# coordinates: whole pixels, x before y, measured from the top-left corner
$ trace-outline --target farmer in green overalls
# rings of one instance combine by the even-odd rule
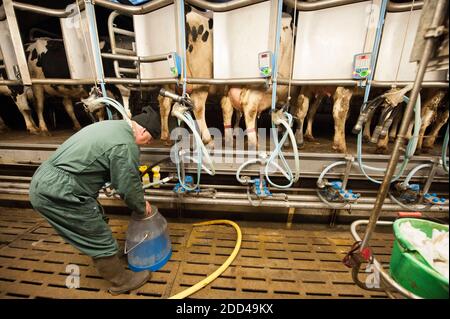
[[[89,125],[72,136],[61,145],[50,158],[41,165],[35,173],[30,184],[30,200],[33,208],[43,215],[46,219],[64,239],[84,253],[92,257],[96,268],[101,276],[112,284],[108,292],[114,294],[119,294],[141,287],[149,278],[151,274],[147,271],[135,273],[124,268],[118,257],[118,246],[107,223],[101,205],[96,201],[100,190],[108,181],[138,218],[144,218],[151,213],[151,205],[144,200],[144,194],[138,168],[140,155],[139,146],[147,145],[160,136],[160,121],[158,113],[149,107],[145,107],[143,112],[129,120],[108,120]]]

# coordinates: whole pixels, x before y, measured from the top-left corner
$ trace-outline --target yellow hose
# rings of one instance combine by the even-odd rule
[[[210,275],[208,277],[187,289],[169,298],[170,299],[182,299],[194,293],[203,288],[213,281],[223,273],[229,266],[233,262],[239,251],[241,244],[242,238],[242,234],[240,229],[238,225],[232,221],[226,220],[215,220],[211,221],[193,224],[194,227],[199,226],[213,225],[220,224],[226,224],[230,225],[234,227],[237,233],[237,239],[235,247],[233,251],[226,261],[214,272]]]

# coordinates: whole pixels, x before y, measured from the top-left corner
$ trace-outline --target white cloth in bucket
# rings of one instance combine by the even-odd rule
[[[436,229],[433,229],[432,234],[432,238],[428,238],[424,232],[412,226],[410,222],[404,222],[399,227],[400,232],[403,237],[408,238],[408,240],[424,258],[432,267],[446,278],[449,279],[449,235],[448,231],[440,231]]]

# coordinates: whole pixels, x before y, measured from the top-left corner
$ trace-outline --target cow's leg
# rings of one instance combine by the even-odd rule
[[[387,135],[383,138],[379,138],[377,144],[377,148],[376,146],[375,153],[378,154],[387,154],[388,152],[388,148],[389,136]]]
[[[424,136],[426,130],[431,124],[436,114],[436,109],[435,109],[431,107],[424,107],[422,111],[421,116],[421,120],[422,120],[419,132],[418,142],[417,143],[416,154],[420,154],[422,150],[422,144]]]
[[[132,116],[129,103],[131,92],[132,91],[123,85],[117,85],[118,90],[119,89],[122,99],[124,108],[127,115],[131,118]]]
[[[44,88],[40,85],[33,85],[32,88],[33,88],[33,92],[36,103],[36,110],[38,117],[40,133],[42,135],[48,136],[51,135],[49,132],[45,122],[43,113],[44,111]]]
[[[96,116],[99,121],[101,121],[105,120],[106,116],[106,112],[104,106],[103,108],[99,108],[95,113]]]
[[[36,125],[32,117],[31,110],[29,106],[27,98],[25,93],[13,97],[13,99],[24,119],[26,127],[29,133],[34,134],[38,134],[40,133],[39,129]]]
[[[3,132],[8,131],[9,129],[6,125],[1,117],[0,118],[0,133]]]
[[[240,126],[239,126],[241,118],[242,118],[242,112],[238,110],[237,109],[235,113],[236,115],[236,119],[233,130],[234,130],[234,136],[238,135],[240,132]]]
[[[246,126],[246,130],[248,141],[248,149],[251,150],[255,150],[257,146],[257,137],[256,126],[257,108],[257,104],[250,100],[247,100],[242,102],[243,109]]]
[[[298,96],[296,112],[295,116],[297,124],[297,128],[295,134],[295,136],[298,149],[299,148],[303,147],[304,143],[303,129],[304,121],[305,118],[308,113],[309,105],[309,101],[310,101],[309,97],[303,94],[301,94]],[[309,117],[308,116],[308,121],[309,121]],[[309,122],[308,123],[309,126]]]
[[[423,152],[427,152],[433,148],[434,146],[435,141],[441,128],[446,124],[449,118],[449,110],[447,107],[443,112],[439,112],[439,110],[435,121],[433,124],[430,132],[423,142]]]
[[[232,106],[230,98],[227,96],[223,96],[221,100],[221,105],[223,116],[224,126],[225,144],[225,148],[232,148],[233,146],[233,136],[232,117],[234,110]]]
[[[398,129],[399,129],[399,125],[403,115],[403,111],[400,111],[394,118],[389,134],[389,140],[390,142],[394,142],[396,138]]]
[[[351,99],[353,92],[350,90],[342,87],[338,87],[334,95],[333,115],[335,128],[334,139],[332,149],[338,152],[344,153],[346,152],[345,129],[345,125],[349,108],[350,99]]]
[[[169,127],[168,123],[171,106],[171,99],[166,97],[158,96],[158,100],[160,108],[161,130],[161,135],[160,139],[165,142],[168,143],[170,142],[170,136]]]
[[[191,94],[191,98],[195,106],[194,110],[194,114],[198,124],[201,134],[202,140],[205,145],[209,147],[213,147],[214,143],[211,137],[210,133],[206,124],[205,115],[206,100],[208,95],[208,91],[204,91],[196,90]]]
[[[363,133],[363,137],[362,137],[364,142],[369,142],[371,138],[371,123],[373,119],[374,112],[371,112],[368,117],[364,125]]]
[[[73,129],[77,131],[81,129],[81,126],[77,118],[76,118],[73,106],[72,100],[68,97],[64,97],[63,100],[63,104],[67,113],[72,121],[73,123]]]
[[[311,110],[310,108],[308,113],[308,106],[306,107],[307,117],[307,126],[306,131],[304,135],[304,138],[308,141],[314,141],[312,126],[316,113],[324,97],[323,95],[318,95],[312,105]],[[302,125],[303,127],[303,122]]]

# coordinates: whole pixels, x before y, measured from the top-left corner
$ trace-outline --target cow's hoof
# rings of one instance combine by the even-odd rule
[[[388,152],[388,151],[387,147],[383,146],[379,146],[375,149],[375,153],[378,154],[387,154]]]
[[[303,142],[301,143],[297,143],[297,149],[299,150],[304,149],[305,145]]]
[[[393,143],[394,142],[395,142],[396,137],[394,136],[389,136],[389,142]]]
[[[338,145],[333,144],[332,148],[335,152],[340,153],[346,153],[346,146]]]
[[[168,139],[169,140],[163,140],[163,145],[166,146],[173,146],[174,142],[172,140]]]
[[[363,135],[363,139],[362,137],[363,142],[367,143],[370,142],[371,137],[369,136],[371,135]]]
[[[166,141],[171,139],[170,138],[170,137],[168,133],[161,133],[160,140]]]
[[[80,131],[82,127],[80,126],[75,126],[74,125],[73,130],[77,131]]]
[[[312,135],[308,134],[305,134],[304,137],[305,140],[308,141],[312,142],[316,140],[315,139]]]
[[[42,136],[45,136],[48,137],[53,135],[47,130],[41,130],[38,134]]]
[[[423,153],[423,149],[421,148],[416,148],[415,153],[413,154],[417,155],[421,155]]]
[[[212,139],[208,142],[204,142],[206,149],[209,150],[209,151],[214,149],[215,145],[214,146],[214,141]]]
[[[421,150],[423,154],[424,153],[430,153],[432,151],[433,147],[425,146],[423,146]]]

